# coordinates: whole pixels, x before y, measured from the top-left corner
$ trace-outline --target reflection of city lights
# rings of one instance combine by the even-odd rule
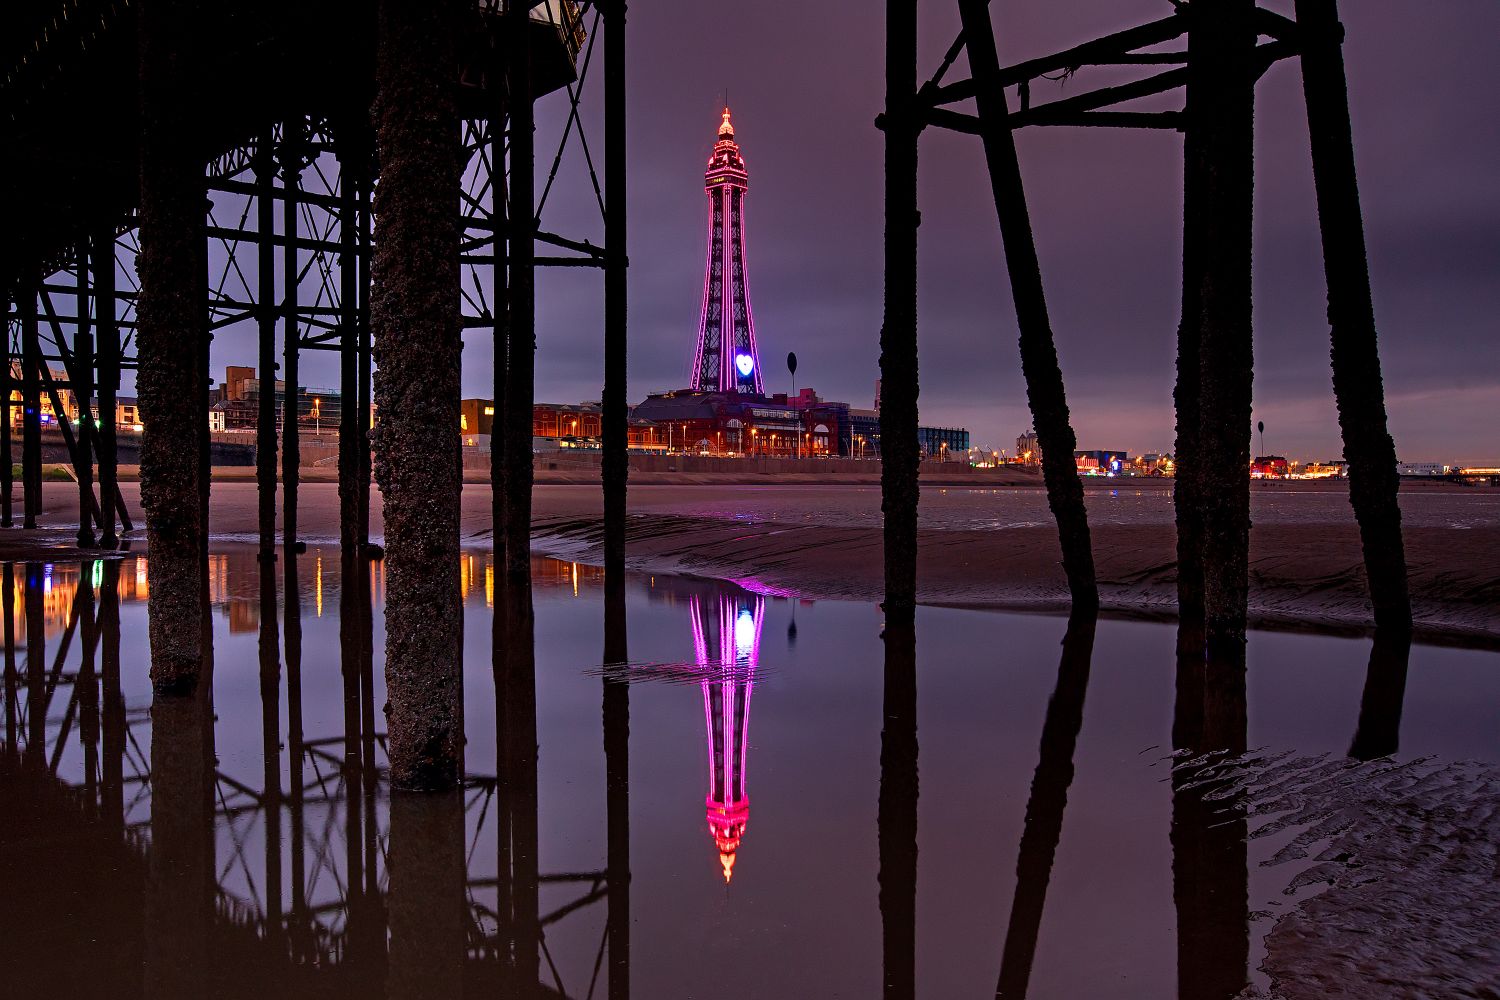
[[[53,568],[51,564],[44,565],[43,582],[43,594],[49,594],[52,592],[52,574]]]
[[[102,586],[103,570],[103,563],[101,559],[93,562],[92,571],[92,577],[91,582],[93,587],[97,588]]]
[[[316,560],[315,583],[315,596],[316,616],[321,618],[323,614],[323,563],[320,554]]]

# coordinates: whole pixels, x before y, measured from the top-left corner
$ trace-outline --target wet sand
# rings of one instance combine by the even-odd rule
[[[883,575],[878,489],[868,485],[652,485],[636,484],[630,495],[628,561],[635,571],[684,573],[738,581],[754,589],[818,599],[880,600]],[[1037,488],[958,489],[924,484],[918,587],[923,604],[1061,611],[1067,596],[1056,536]],[[1370,622],[1357,526],[1342,496],[1342,482],[1257,488],[1251,546],[1251,616],[1259,625],[1341,631],[1366,629]],[[1403,489],[1406,544],[1419,637],[1500,648],[1500,491],[1420,483]],[[1175,548],[1168,481],[1116,480],[1088,486],[1103,609],[1108,613],[1167,618],[1175,613]],[[535,488],[534,549],[581,562],[599,562],[602,546],[602,507],[597,486],[541,484]],[[13,559],[41,553],[58,559],[71,548],[76,530],[77,492],[70,484],[47,484],[42,522],[45,530],[30,536],[0,529],[0,554]],[[210,530],[220,540],[252,540],[257,532],[254,483],[215,481]],[[338,496],[334,483],[309,482],[300,491],[299,519],[308,545],[337,544]],[[461,526],[467,543],[489,544],[489,487],[469,482],[463,489]],[[139,525],[139,486],[126,482],[121,490]],[[377,492],[372,511],[371,534],[381,534]]]

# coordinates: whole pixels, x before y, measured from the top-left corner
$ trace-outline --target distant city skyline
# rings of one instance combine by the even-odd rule
[[[882,19],[838,8],[770,0],[729,34],[720,31],[725,5],[667,1],[631,9],[632,56],[630,71],[630,401],[687,384],[702,292],[703,172],[726,89],[756,189],[746,208],[756,319],[767,392],[791,389],[783,358],[794,349],[800,360],[797,384],[863,408],[873,403],[882,297],[881,136],[872,123],[883,102]],[[1500,460],[1500,352],[1493,349],[1500,298],[1500,146],[1478,123],[1500,119],[1500,71],[1488,51],[1500,30],[1500,6],[1476,0],[1418,7],[1389,0],[1343,5],[1354,131],[1391,428],[1401,460],[1477,464]],[[1181,246],[1181,138],[1175,134],[1096,129],[1029,129],[1017,137],[1079,447],[1171,452]],[[975,443],[1002,449],[1031,424],[1017,358],[1015,321],[978,139],[931,131],[922,141],[920,330],[923,422],[968,427]],[[1255,419],[1265,421],[1267,451],[1324,460],[1342,452],[1329,374],[1323,279],[1298,70],[1291,61],[1272,68],[1257,90]],[[567,402],[599,398],[603,284],[596,272],[554,268],[538,274],[537,398]],[[1012,62],[1165,13],[1161,0],[1017,0],[996,16],[1002,58]],[[545,212],[547,228],[570,235],[598,230],[597,210],[580,157],[569,155]],[[491,395],[488,331],[471,330],[464,356],[464,396]],[[538,173],[544,181],[568,105],[556,95],[538,104]],[[921,24],[922,66],[934,67],[956,31],[956,14],[931,8]],[[214,368],[252,362],[253,344],[230,337],[214,349]],[[302,382],[333,384],[335,358],[304,353]],[[591,143],[602,141],[599,100],[588,94],[581,108]]]

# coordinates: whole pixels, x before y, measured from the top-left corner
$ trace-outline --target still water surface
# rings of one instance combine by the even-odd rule
[[[371,618],[351,612],[334,550],[297,559],[294,599],[262,580],[253,550],[230,548],[212,554],[213,716],[151,713],[144,561],[9,566],[5,751],[0,770],[0,963],[8,996],[282,996],[510,995],[499,956],[519,932],[498,914],[525,908],[529,822],[536,822],[538,974],[548,996],[717,997],[874,997],[909,974],[920,997],[1059,997],[1220,997],[1285,985],[1297,949],[1267,959],[1278,920],[1321,890],[1286,893],[1348,825],[1310,808],[1285,830],[1266,825],[1297,811],[1264,803],[1267,783],[1172,761],[1174,732],[1234,729],[1221,746],[1307,767],[1346,768],[1346,755],[1383,756],[1437,773],[1491,774],[1500,762],[1500,665],[1490,653],[1424,646],[1373,658],[1370,640],[1256,632],[1249,643],[1243,689],[1184,711],[1173,626],[1103,620],[1094,628],[1059,618],[920,608],[915,637],[915,693],[889,665],[877,606],[763,597],[734,584],[659,576],[627,581],[628,663],[605,666],[603,578],[594,568],[539,558],[534,564],[535,808],[498,716],[492,643],[496,582],[487,551],[464,556],[467,787],[460,803],[392,798],[383,782],[382,571],[374,564]],[[1457,951],[1438,981],[1472,985],[1500,978],[1490,951]],[[616,767],[628,757],[628,780],[606,788],[606,738]],[[1319,845],[1287,857],[1288,843],[1310,828]],[[501,637],[513,654],[528,636]]]

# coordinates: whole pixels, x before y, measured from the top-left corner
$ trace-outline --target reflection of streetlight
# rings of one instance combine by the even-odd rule
[[[320,426],[321,404],[321,397],[315,396],[312,402],[312,408],[315,419],[315,436],[320,436],[321,431]]]

